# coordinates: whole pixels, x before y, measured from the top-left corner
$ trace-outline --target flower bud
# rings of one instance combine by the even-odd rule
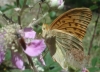
[[[50,0],[49,3],[50,7],[58,7],[58,9],[63,9],[64,5],[64,1],[62,0]]]

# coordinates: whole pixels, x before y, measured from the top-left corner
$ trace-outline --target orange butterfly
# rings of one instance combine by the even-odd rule
[[[90,22],[92,17],[92,13],[90,9],[88,8],[76,8],[72,9],[64,13],[55,19],[51,25],[49,27],[47,24],[43,24],[42,29],[43,33],[42,31],[42,36],[43,36],[50,51],[50,53],[54,60],[55,60],[60,64],[63,69],[67,69],[65,68],[70,67],[76,70],[77,69],[83,68],[87,63],[88,61],[88,55],[87,57],[84,53],[84,50],[82,46],[82,40],[86,32],[87,27]]]

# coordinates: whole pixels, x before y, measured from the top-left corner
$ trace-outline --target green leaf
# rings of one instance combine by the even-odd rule
[[[10,9],[15,8],[15,6],[6,4],[5,6],[0,7],[0,11],[4,12]]]
[[[25,0],[19,0],[19,6],[22,8]],[[27,0],[26,3],[26,5],[29,5],[31,2],[31,0]],[[15,0],[14,4],[17,8],[17,2]]]
[[[2,24],[0,24],[0,29],[2,26]]]
[[[10,72],[24,72],[18,69],[11,69]]]
[[[48,52],[44,59],[46,63],[46,67],[44,69],[45,71],[43,72],[57,72],[61,71],[62,68],[61,67],[57,62],[53,61],[52,57],[51,57],[49,52]]]
[[[5,60],[10,60],[11,58],[11,51],[9,50],[8,49],[5,56]]]
[[[42,31],[41,26],[36,25],[35,24],[34,29],[37,33],[40,33]]]
[[[92,59],[92,65],[94,68],[96,64],[98,60],[98,59],[99,58],[95,57]]]
[[[53,65],[50,66],[55,68],[51,69],[49,67],[49,71],[47,72],[59,72],[63,69],[59,66],[59,64],[55,62]]]
[[[89,7],[91,8],[89,9],[94,10],[98,8],[98,6],[97,5],[93,5]]]
[[[19,0],[20,6],[22,9],[24,2],[24,0]]]
[[[46,3],[44,3],[43,2],[42,7],[44,10],[48,10],[48,7]]]
[[[30,69],[26,69],[22,72],[34,72]]]
[[[49,66],[55,62],[51,59],[53,58],[51,57],[49,52],[48,52],[45,57],[44,59],[46,63],[47,66]]]
[[[89,68],[89,71],[92,72],[99,72],[100,71],[99,68],[95,67],[93,67]]]
[[[99,48],[99,47],[100,46],[96,45],[92,47],[95,49],[95,50]]]

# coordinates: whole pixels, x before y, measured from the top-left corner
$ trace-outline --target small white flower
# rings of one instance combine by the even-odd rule
[[[59,10],[64,8],[64,2],[61,2],[61,3],[58,7]]]
[[[34,5],[29,5],[29,8],[32,8],[33,6]]]
[[[11,49],[14,50],[15,48],[16,47],[12,46]]]
[[[41,67],[36,68],[40,71],[44,72],[44,69]]]
[[[37,20],[35,19],[37,18],[33,18],[33,21]]]
[[[21,10],[21,8],[14,8],[14,10],[20,12]]]
[[[55,7],[58,6],[58,0],[51,0],[49,4],[50,4],[51,7]]]
[[[50,0],[49,3],[50,7],[58,7],[58,9],[63,9],[64,5],[64,1],[62,0]]]
[[[18,52],[18,49],[15,49],[14,52]]]

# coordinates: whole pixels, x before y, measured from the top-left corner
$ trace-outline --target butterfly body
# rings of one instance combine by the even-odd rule
[[[87,57],[84,53],[84,49],[82,45],[82,40],[86,32],[87,25],[88,25],[91,19],[92,14],[91,13],[90,9],[86,8],[74,8],[76,9],[72,9],[64,13],[54,20],[52,24],[49,26],[45,24],[43,24],[42,29],[43,33],[42,31],[42,36],[43,36],[50,51],[50,53],[53,59],[59,63],[63,69],[67,69],[65,68],[70,67],[74,69],[79,69],[85,67],[86,63],[87,65],[88,59],[88,55]]]

